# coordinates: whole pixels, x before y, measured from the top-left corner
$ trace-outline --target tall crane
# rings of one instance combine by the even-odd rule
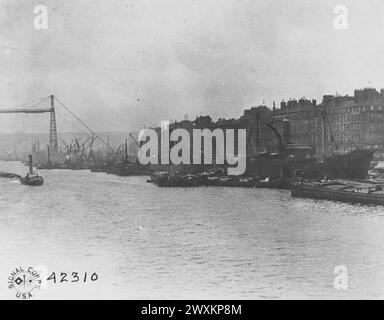
[[[50,113],[50,120],[49,143],[48,148],[50,152],[58,153],[58,141],[56,120],[55,105],[55,101],[77,120],[84,128],[91,133],[93,137],[93,142],[96,139],[100,140],[105,146],[114,153],[117,152],[109,146],[109,143],[107,143],[98,135],[86,124],[59,99],[53,95],[44,98],[38,99],[29,103],[25,103],[19,107],[29,105],[29,108],[10,108],[0,109],[0,113],[23,113],[27,114],[46,113]],[[31,108],[32,105],[35,106],[46,100],[50,99],[50,108]],[[77,147],[79,147],[78,143],[80,142],[76,141]]]
[[[50,113],[50,121],[49,142],[49,150],[52,152],[58,152],[57,130],[56,121],[55,109],[54,100],[54,95],[50,95],[50,107],[48,108],[10,108],[0,109],[0,114],[21,113],[29,114],[44,113]]]

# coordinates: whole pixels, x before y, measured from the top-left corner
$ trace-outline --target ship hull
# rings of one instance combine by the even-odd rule
[[[321,200],[327,200],[343,202],[352,203],[370,204],[379,205],[384,205],[384,195],[354,192],[341,191],[337,190],[332,190],[317,186],[311,186],[298,184],[298,185],[292,187],[291,194],[293,197],[310,198]]]
[[[20,182],[25,185],[34,186],[40,186],[44,183],[44,179],[43,178],[39,176],[40,177],[28,178],[29,177],[23,178],[20,181]]]
[[[343,179],[360,180],[366,178],[370,167],[370,163],[373,158],[373,152],[368,150],[354,150],[350,152],[345,154],[331,156],[326,159],[324,165],[325,172],[328,177],[335,179]]]
[[[196,187],[201,186],[201,179],[195,176],[187,175],[177,175],[165,173],[155,173],[151,175],[151,181],[156,185],[160,187]]]

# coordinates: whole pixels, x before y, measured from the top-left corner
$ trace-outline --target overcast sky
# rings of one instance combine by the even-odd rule
[[[241,115],[244,109],[264,102],[271,107],[273,100],[306,97],[320,99],[323,94],[339,92],[352,94],[355,88],[369,86],[384,87],[384,2],[380,0],[358,1],[306,0],[101,0],[0,0],[0,107],[12,106],[53,93],[96,131],[132,131],[168,119],[183,119],[185,113],[192,119],[199,114],[230,117]],[[8,115],[0,114],[0,132],[48,132],[49,115]],[[36,30],[33,26],[33,7],[40,4],[48,7],[48,30]],[[348,7],[348,30],[334,29],[334,7],[340,4]],[[77,130],[73,125],[59,117],[58,129],[64,131]],[[63,110],[58,110],[68,119]]]

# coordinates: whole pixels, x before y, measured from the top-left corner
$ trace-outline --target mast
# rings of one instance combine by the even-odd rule
[[[170,176],[171,169],[170,154],[170,148],[168,143],[168,173]]]
[[[48,161],[47,159],[47,163],[49,166],[51,162],[50,159],[50,147],[48,143],[47,148],[47,157]]]
[[[28,156],[29,160],[29,174],[32,175],[33,173],[33,166],[32,159],[32,155],[30,155]]]
[[[257,110],[256,113],[256,157],[257,157],[259,150],[259,110]]]
[[[248,137],[246,144],[246,148],[247,152],[248,155],[248,149],[251,142],[255,153],[255,157],[257,157],[258,153],[259,135],[259,110],[256,110],[256,116],[252,119],[249,132]],[[253,136],[253,132],[255,124],[256,121],[256,135],[257,137],[256,146],[255,148]],[[248,156],[247,156],[248,158],[250,157]]]
[[[110,160],[110,152],[108,149],[106,154],[107,158],[107,162],[111,161]],[[110,149],[109,139],[109,135],[107,135],[107,148]]]
[[[128,157],[128,146],[127,137],[125,140],[124,155],[124,159],[127,163]]]

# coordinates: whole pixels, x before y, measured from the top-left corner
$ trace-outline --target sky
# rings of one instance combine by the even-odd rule
[[[241,116],[243,110],[264,103],[271,108],[272,102],[304,97],[320,100],[324,94],[352,94],[355,88],[369,87],[384,88],[384,36],[384,2],[380,0],[268,0],[51,0],[0,0],[0,108],[17,106],[34,99],[54,94],[95,131],[135,131],[168,119],[183,120],[186,114],[191,121],[198,115],[210,114],[213,118]],[[49,132],[49,115],[16,115],[0,114],[0,132]],[[58,131],[76,131],[80,126],[58,105]],[[48,12],[48,30],[34,29],[34,8],[38,5],[46,5]],[[348,10],[348,29],[339,30],[334,27],[334,7],[343,4]]]

